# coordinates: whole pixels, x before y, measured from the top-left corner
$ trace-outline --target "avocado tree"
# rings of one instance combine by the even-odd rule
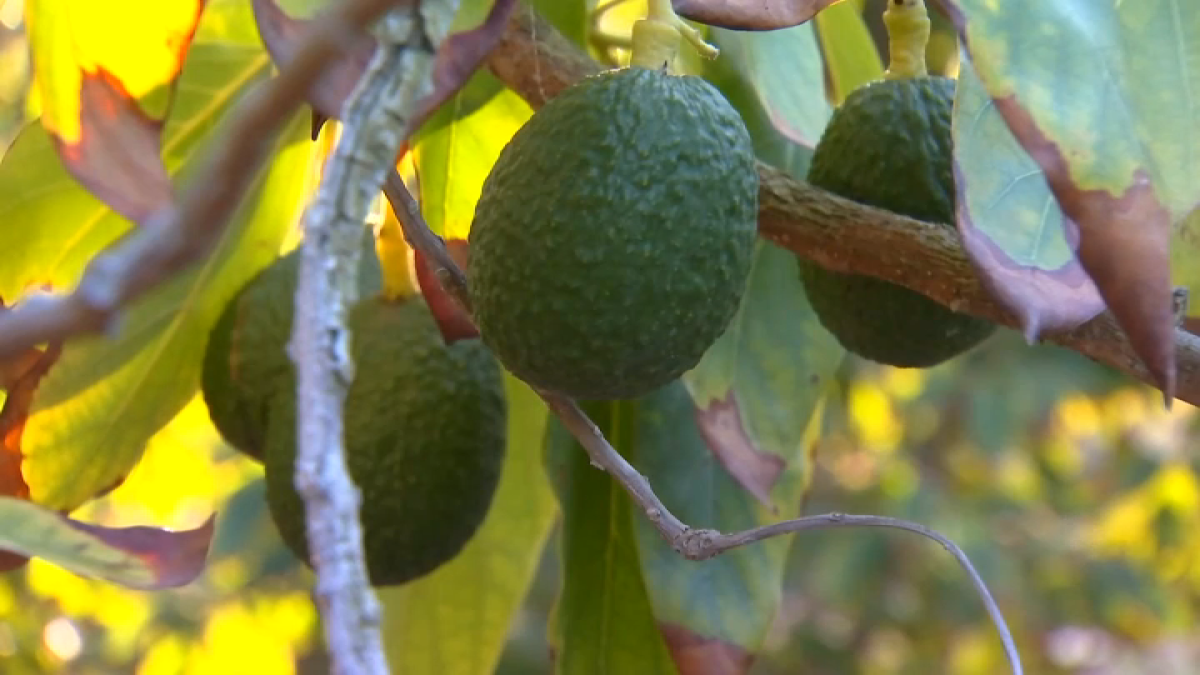
[[[561,573],[548,633],[556,673],[748,673],[779,614],[792,546],[812,529],[897,529],[933,540],[949,551],[993,625],[998,664],[1023,672],[1009,619],[1022,610],[992,598],[987,577],[953,540],[900,513],[804,514],[826,407],[837,401],[839,367],[856,359],[915,369],[957,360],[997,332],[1061,345],[1155,387],[1165,400],[1200,404],[1200,347],[1187,297],[1200,281],[1194,264],[1200,196],[1200,5],[1184,2],[909,0],[648,0],[447,0],[245,1],[66,3],[26,0],[22,17],[32,71],[28,118],[0,162],[6,262],[0,266],[3,451],[0,455],[0,564],[10,572],[39,557],[81,575],[140,590],[185,587],[204,572],[216,520],[185,530],[86,522],[69,514],[121,484],[152,439],[198,394],[223,440],[265,468],[265,500],[281,540],[308,566],[334,672],[492,673],[556,522]]]

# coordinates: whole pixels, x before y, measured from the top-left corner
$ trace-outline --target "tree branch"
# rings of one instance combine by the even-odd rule
[[[247,97],[234,112],[222,137],[211,142],[197,179],[171,204],[165,204],[143,223],[91,260],[74,291],[68,294],[34,294],[0,314],[0,360],[13,357],[38,344],[63,340],[73,336],[113,330],[124,306],[169,279],[189,265],[205,258],[222,235],[273,145],[284,122],[306,101],[308,89],[329,63],[337,60],[353,35],[384,12],[396,0],[346,0],[313,22],[299,45],[293,62]]]
[[[610,474],[638,506],[649,521],[676,552],[691,560],[705,560],[726,551],[775,536],[810,530],[846,527],[871,527],[897,529],[912,532],[936,541],[951,553],[968,574],[998,632],[1014,675],[1022,675],[1023,671],[1018,651],[1003,615],[985,583],[965,553],[947,537],[918,523],[881,516],[833,513],[799,518],[728,534],[709,529],[694,529],[675,516],[657,496],[646,478],[611,446],[601,431],[587,416],[574,400],[562,395],[532,387],[584,449],[593,465]],[[428,228],[415,199],[411,196],[398,173],[394,171],[385,180],[384,191],[410,245],[421,252],[446,291],[470,314],[469,294],[465,275],[450,255],[443,241]]]
[[[996,301],[983,284],[953,231],[846,200],[796,179],[760,161],[760,197],[759,235],[830,270],[871,276],[905,286],[955,310],[1020,330],[1018,319]],[[565,88],[602,68],[527,5],[514,9],[503,37],[486,62],[492,72],[536,109]],[[1110,314],[1106,313],[1071,331],[1044,335],[1043,340],[1065,346],[1154,386],[1153,379]],[[1179,328],[1176,333],[1178,376],[1176,398],[1200,406],[1200,337]]]
[[[434,89],[431,78],[436,48],[445,36],[427,34],[426,11],[456,12],[455,0],[409,1],[396,4],[376,29],[378,48],[345,108],[342,137],[327,167],[317,196],[305,215],[304,236],[289,353],[297,371],[297,452],[294,484],[304,500],[309,554],[317,576],[316,593],[334,671],[343,675],[381,675],[389,672],[379,635],[380,609],[370,585],[364,557],[359,511],[362,496],[349,474],[345,459],[343,410],[348,387],[354,379],[348,312],[357,299],[357,273],[362,229],[385,176],[391,171],[407,124],[426,95]]]

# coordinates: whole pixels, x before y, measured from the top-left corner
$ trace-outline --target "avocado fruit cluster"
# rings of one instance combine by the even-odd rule
[[[953,229],[956,220],[951,125],[955,80],[946,77],[926,76],[873,81],[851,92],[831,118],[814,151],[807,178],[810,184],[854,201]],[[824,327],[851,353],[876,362],[898,367],[932,367],[971,349],[995,332],[996,324],[954,311],[911,289],[867,276],[834,272],[799,258],[800,272],[809,302]]]
[[[634,66],[606,71],[580,81],[545,104],[509,141],[484,182],[471,229],[469,290],[481,338],[512,373],[535,387],[583,399],[631,398],[665,385],[695,365],[726,328],[737,310],[748,279],[756,240],[758,181],[752,142],[740,116],[716,88],[700,78]]]
[[[397,300],[383,298],[374,254],[365,250],[366,271],[360,279],[360,300],[351,308],[348,318],[355,375],[343,407],[347,469],[362,495],[360,514],[369,579],[375,587],[403,584],[425,575],[456,556],[476,532],[487,513],[499,481],[506,450],[506,403],[501,366],[477,338],[446,343],[425,301],[419,295]],[[309,564],[304,503],[293,484],[296,452],[295,375],[287,353],[298,264],[298,250],[275,261],[240,291],[211,332],[201,386],[215,426],[231,445],[264,463],[268,510],[285,545]]]

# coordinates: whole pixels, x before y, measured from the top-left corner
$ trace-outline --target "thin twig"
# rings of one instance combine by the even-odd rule
[[[309,87],[330,62],[336,61],[350,37],[384,12],[395,0],[347,0],[311,23],[290,64],[246,98],[232,114],[222,137],[213,139],[196,178],[178,195],[177,203],[164,205],[127,235],[93,258],[72,293],[32,295],[0,314],[0,359],[7,359],[41,343],[54,342],[78,335],[110,331],[117,327],[120,312],[127,304],[168,280],[192,264],[205,258],[220,238],[277,139],[281,127],[305,101]]]
[[[424,3],[398,3],[374,30],[379,43],[367,70],[344,109],[343,130],[316,197],[305,216],[304,238],[289,352],[297,370],[297,452],[294,484],[304,500],[309,554],[317,575],[316,594],[334,671],[343,675],[382,675],[389,672],[379,633],[380,608],[370,586],[364,555],[359,510],[362,496],[349,474],[346,462],[343,412],[347,391],[354,378],[348,311],[357,299],[357,270],[363,224],[403,141],[404,123],[413,116],[424,97],[434,89],[431,77],[436,49],[444,36],[427,34],[424,12],[439,9],[452,15],[458,4],[452,0],[429,0]]]
[[[800,181],[760,161],[759,235],[831,270],[872,276],[913,289],[952,309],[1021,330],[1021,323],[984,287],[954,232],[940,225],[925,223],[849,201]],[[536,109],[573,83],[600,71],[603,66],[590,58],[533,10],[512,12],[506,33],[487,59],[488,69]],[[1111,315],[1106,313],[1071,331],[1043,335],[1041,340],[1060,344],[1156,387],[1155,382]],[[1182,329],[1176,331],[1178,380],[1176,398],[1200,406],[1200,337]]]
[[[898,529],[915,533],[933,540],[945,548],[967,572],[998,632],[1014,675],[1022,675],[1023,670],[1016,645],[1002,612],[985,583],[965,553],[944,535],[917,523],[883,516],[832,514],[802,517],[725,535],[715,530],[692,528],[672,513],[657,496],[647,479],[616,450],[574,400],[556,393],[535,389],[548,407],[585,450],[594,466],[607,472],[621,485],[668,544],[685,558],[698,561],[707,559],[729,550],[776,536],[810,530],[850,527],[872,527]],[[443,240],[429,229],[415,200],[408,191],[397,171],[387,177],[384,191],[410,245],[421,251],[448,293],[470,314],[466,276],[446,250]]]

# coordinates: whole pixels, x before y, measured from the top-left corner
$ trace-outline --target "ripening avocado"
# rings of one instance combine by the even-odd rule
[[[396,302],[374,296],[358,302],[349,315],[355,373],[344,406],[345,449],[348,469],[362,496],[360,514],[369,579],[374,586],[403,584],[428,573],[458,554],[484,520],[497,486],[506,451],[506,401],[501,366],[477,337],[446,344],[426,303],[419,295]],[[269,510],[283,541],[302,560],[309,562],[303,501],[294,486],[296,447],[295,394],[290,388],[275,397],[269,417],[264,462]]]
[[[731,322],[748,281],[756,235],[758,180],[751,140],[741,118],[717,89],[699,77],[676,75],[660,70],[631,67],[607,71],[580,81],[548,102],[511,138],[485,180],[469,234],[470,260],[469,289],[481,338],[512,373],[536,387],[584,399],[628,398],[659,388],[693,367]]]
[[[201,390],[213,424],[228,444],[261,462],[269,404],[277,390],[294,386],[291,363],[285,349],[290,337],[301,250],[297,248],[275,260],[247,282],[226,305],[210,332],[202,365]],[[382,274],[374,251],[373,236],[369,230],[364,232],[363,247],[359,269],[359,297],[377,294],[382,286]]]
[[[854,90],[834,113],[814,151],[807,179],[813,185],[855,201],[953,229],[955,225],[955,188],[952,170],[951,120],[955,83],[951,78],[923,76],[915,78],[874,81]],[[931,367],[969,350],[994,333],[994,323],[953,311],[913,290],[867,276],[837,273],[800,258],[800,270],[808,298],[822,325],[849,351],[869,360],[898,367]]]

